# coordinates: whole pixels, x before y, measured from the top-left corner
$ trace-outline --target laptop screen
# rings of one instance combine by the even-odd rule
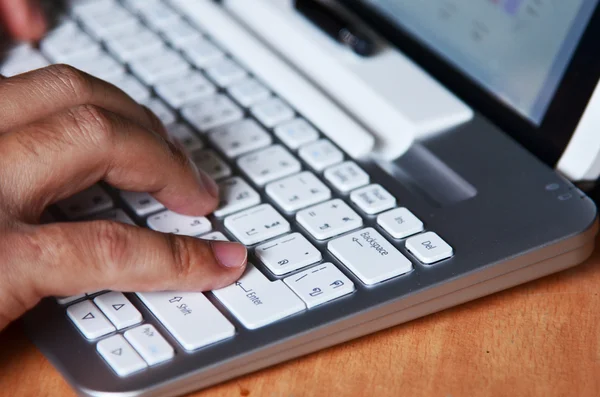
[[[491,93],[537,125],[541,122],[580,39],[599,0],[418,0],[408,1],[386,0],[365,0],[403,28],[447,59]]]

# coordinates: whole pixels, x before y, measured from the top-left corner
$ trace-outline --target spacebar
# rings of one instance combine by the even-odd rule
[[[162,324],[182,346],[186,350],[191,351],[233,336],[235,332],[235,328],[212,304],[202,293],[176,292],[145,292],[136,294]]]

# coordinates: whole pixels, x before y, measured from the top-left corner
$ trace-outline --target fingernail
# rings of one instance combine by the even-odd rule
[[[227,268],[240,268],[246,264],[247,256],[247,250],[242,244],[224,241],[212,241],[210,244],[215,257],[221,265]]]
[[[219,198],[219,190],[218,186],[214,180],[204,172],[200,169],[199,172],[202,184],[210,195],[215,198]]]

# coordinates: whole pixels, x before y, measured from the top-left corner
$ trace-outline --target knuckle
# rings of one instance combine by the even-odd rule
[[[197,242],[191,238],[187,238],[171,234],[166,236],[169,245],[171,257],[171,270],[176,279],[187,280],[193,273],[198,257],[198,253],[196,247]]]
[[[92,96],[93,85],[88,75],[72,66],[64,64],[58,64],[47,67],[47,70],[53,77],[52,81],[59,85],[59,89],[63,90],[67,94],[79,99],[83,104]]]
[[[93,261],[104,270],[108,269],[116,274],[123,270],[128,266],[130,253],[130,245],[132,237],[131,229],[122,223],[109,221],[97,221],[92,229],[94,234],[91,243],[97,246],[97,261]]]
[[[111,147],[116,136],[116,127],[113,117],[105,110],[97,106],[85,104],[71,110],[70,114],[76,127],[76,133],[96,146]]]
[[[166,141],[169,151],[173,160],[180,166],[184,168],[191,168],[192,164],[190,159],[188,155],[180,148],[176,145],[171,142]]]
[[[43,295],[32,271],[38,271],[36,265],[44,265],[47,248],[47,239],[45,235],[38,232],[37,228],[27,226],[3,231],[0,246],[4,258],[0,261],[2,273],[0,280],[0,301],[11,302],[5,307],[0,307],[0,317],[8,317],[12,320],[33,306]]]
[[[143,106],[142,107],[148,117],[149,118],[152,129],[162,135],[166,135],[166,130],[162,122],[156,115],[153,111],[146,106],[141,105]]]
[[[34,158],[39,161],[47,161],[43,158],[43,154],[47,152],[54,153],[60,152],[73,143],[68,137],[67,135],[61,133],[65,129],[61,129],[59,125],[47,124],[40,124],[36,125],[32,125],[28,128],[27,133],[14,135],[15,140],[25,152],[29,153]]]
[[[62,266],[64,258],[71,258],[73,263],[79,263],[83,253],[82,246],[75,241],[72,234],[64,224],[57,223],[55,224],[49,224],[37,227],[28,235],[22,236],[24,243],[27,243],[27,251],[36,255],[32,259],[32,263],[37,262],[44,264],[43,272],[51,272],[57,270],[55,267]]]

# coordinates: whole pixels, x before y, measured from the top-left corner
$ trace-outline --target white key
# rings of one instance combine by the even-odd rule
[[[221,87],[225,87],[246,77],[247,74],[245,70],[235,62],[228,58],[224,58],[209,65],[205,70],[208,76]]]
[[[115,331],[115,328],[96,306],[90,300],[86,300],[67,307],[67,314],[68,316],[87,339],[95,339]]]
[[[330,166],[334,165],[343,161],[343,153],[338,149],[327,139],[321,139],[317,141],[306,145],[301,148],[298,153],[301,158],[308,163],[311,167],[317,171],[321,171]]]
[[[232,158],[251,151],[270,145],[272,141],[271,136],[255,121],[251,119],[245,119],[240,121],[228,124],[214,129],[209,132],[209,138],[214,145],[228,157]]]
[[[239,168],[258,185],[263,185],[274,180],[279,179],[297,172],[301,171],[301,163],[280,145],[274,145],[263,149],[240,157],[237,161]]]
[[[118,330],[132,326],[141,323],[143,319],[141,314],[125,296],[125,295],[120,292],[116,292],[112,291],[98,296],[94,298],[94,302],[115,326]]]
[[[204,148],[204,144],[197,134],[193,132],[191,128],[184,124],[177,123],[166,126],[169,136],[174,139],[181,144],[188,153]]]
[[[114,0],[69,0],[67,3],[68,8],[74,16],[75,15],[81,17],[88,15],[92,15],[104,12],[113,8],[119,4]]]
[[[391,244],[386,240],[373,228],[367,228],[333,240],[328,243],[328,250],[336,257],[365,284],[370,285],[378,283],[409,272],[413,269],[412,263]]]
[[[147,215],[164,209],[164,206],[149,194],[144,192],[137,192],[121,191],[120,194],[121,197],[132,211],[134,211],[137,216],[142,217]]]
[[[71,58],[68,62],[70,65],[78,69],[103,80],[112,80],[121,78],[125,75],[126,71],[123,65],[120,64],[107,54],[104,52],[100,52],[91,56],[77,57]]]
[[[288,277],[283,280],[305,303],[309,309],[351,293],[355,290],[354,283],[347,277],[336,267],[331,263],[327,262],[313,267],[304,271]]]
[[[453,248],[440,237],[440,236],[433,232],[428,232],[408,238],[405,244],[407,250],[413,254],[420,262],[427,264],[432,264],[451,257],[454,255]]]
[[[318,262],[322,260],[322,255],[301,233],[294,233],[270,241],[259,246],[255,250],[256,257],[274,274],[280,276],[302,268]]]
[[[102,39],[106,37],[112,36],[131,31],[134,27],[139,26],[139,23],[135,17],[121,7],[115,6],[97,13],[86,13],[80,16],[80,19],[85,29],[98,39]]]
[[[327,200],[331,197],[331,192],[329,188],[318,179],[315,175],[308,171],[303,172],[287,177],[271,183],[266,186],[266,193],[284,210],[288,212],[292,212],[305,207]]]
[[[200,238],[200,239],[212,241],[231,241],[222,233],[217,231],[209,233],[198,237]]]
[[[219,208],[213,212],[216,217],[222,217],[248,208],[259,204],[261,200],[260,195],[246,182],[241,178],[236,176],[219,183],[220,193],[220,199]]]
[[[225,218],[224,225],[239,241],[246,245],[252,245],[288,232],[290,229],[290,225],[270,204],[263,204]]]
[[[363,222],[362,218],[345,203],[339,199],[335,199],[330,201],[310,207],[297,213],[296,220],[313,236],[318,240],[324,240],[352,230],[362,226]]]
[[[175,77],[187,73],[191,66],[177,53],[171,50],[164,49],[158,52],[145,55],[138,57],[130,63],[131,70],[144,82],[148,85],[152,85],[160,81]]]
[[[212,227],[211,223],[207,218],[182,215],[169,210],[167,210],[151,216],[147,220],[148,227],[154,230],[165,233],[171,233],[180,235],[197,236],[211,231]]]
[[[191,153],[191,158],[197,167],[208,174],[212,179],[219,179],[227,177],[231,175],[231,169],[213,150],[201,150]]]
[[[123,37],[127,35],[133,35],[145,28],[139,20],[135,19],[132,21],[124,22],[124,23],[116,25],[108,29],[103,32],[103,37],[97,37],[95,32],[90,32],[90,34],[98,40],[103,40],[105,44],[107,40],[117,37]],[[90,30],[86,28],[88,33]]]
[[[203,68],[222,59],[225,55],[221,50],[208,40],[202,38],[188,42],[182,49],[187,59],[197,68]]]
[[[70,22],[48,33],[44,39],[40,42],[40,48],[43,54],[47,56],[52,61],[56,63],[63,62],[68,62],[70,58],[81,57],[92,57],[101,52],[100,45],[92,39],[72,22]]]
[[[244,107],[248,107],[260,101],[267,99],[271,94],[269,90],[264,85],[252,78],[247,78],[229,86],[228,89],[229,94],[239,103]]]
[[[237,282],[227,287],[212,292],[235,317],[248,329],[256,329],[267,325],[294,314],[305,310],[307,306],[280,280],[272,282],[251,264],[248,264],[245,273]]]
[[[148,308],[180,344],[185,350],[192,351],[234,336],[235,328],[213,305],[201,292],[138,292],[137,295]]]
[[[184,105],[202,98],[213,95],[216,91],[216,87],[205,78],[199,72],[191,72],[191,73],[161,82],[154,88],[157,94],[174,108],[179,108]]]
[[[324,172],[324,177],[337,189],[341,192],[345,193],[349,191],[369,184],[370,178],[368,174],[354,162],[350,161],[347,161],[326,169]]]
[[[2,61],[0,65],[0,74],[6,77],[10,77],[33,70],[47,66],[49,63],[47,59],[43,57],[40,53],[28,44],[21,44],[2,55]]]
[[[145,102],[150,99],[150,91],[134,77],[128,74],[124,74],[108,78],[106,80],[119,88],[127,94],[137,102]]]
[[[156,98],[152,98],[144,102],[144,105],[148,107],[161,121],[165,125],[170,125],[176,121],[176,117],[172,110],[167,107],[162,101]]]
[[[59,304],[64,305],[68,304],[85,297],[85,294],[80,294],[71,296],[63,297],[56,297],[56,300]]]
[[[57,203],[58,208],[70,219],[75,219],[89,216],[111,209],[113,206],[113,200],[99,185],[93,185],[93,186]]]
[[[388,233],[394,238],[401,239],[421,232],[424,228],[424,223],[420,220],[406,208],[396,208],[381,214],[377,218],[377,223]]]
[[[297,118],[278,125],[274,130],[275,134],[279,138],[290,148],[295,150],[301,146],[311,142],[316,141],[319,137],[318,131],[305,120],[301,118]]]
[[[196,28],[193,27],[188,23],[182,20],[177,20],[176,23],[171,23],[167,25],[161,27],[161,33],[168,43],[175,47],[180,49],[185,48],[188,43],[201,38],[201,35]]]
[[[230,99],[220,94],[201,99],[190,105],[183,107],[181,112],[183,117],[200,132],[204,133],[208,130],[219,126],[239,120],[243,117],[243,111]]]
[[[89,219],[92,220],[107,220],[133,225],[135,225],[135,223],[123,210],[119,209],[114,209],[109,211],[98,214]]]
[[[126,7],[133,12],[138,13],[139,13],[139,10],[145,7],[150,3],[158,3],[162,1],[163,0],[123,0],[123,3],[125,7]],[[74,1],[81,1],[79,0],[71,0]],[[99,0],[94,0],[97,1]]]
[[[378,184],[373,184],[353,191],[350,195],[350,199],[363,211],[368,214],[376,214],[389,209],[395,207],[396,203],[396,198],[389,193],[388,191]]]
[[[152,324],[145,324],[125,332],[124,336],[127,340],[150,366],[158,364],[169,360],[174,357],[175,353],[174,349],[156,329]]]
[[[158,35],[147,29],[142,27],[137,31],[129,32],[129,33],[110,38],[105,43],[107,48],[119,59],[125,63],[132,61],[143,56],[151,56],[155,53],[165,51],[164,44]]]
[[[291,107],[290,107],[279,98],[273,97],[253,105],[250,109],[251,113],[264,125],[269,128],[275,127],[277,125],[294,117],[295,113]]]
[[[180,21],[179,15],[173,10],[171,8],[160,2],[150,2],[143,7],[138,8],[137,10],[140,15],[148,24],[156,29],[160,29],[162,27],[171,25]]]
[[[115,335],[111,337],[98,342],[97,347],[98,352],[106,361],[109,365],[119,376],[123,377],[144,369],[148,366],[144,361],[125,339],[122,335]]]

